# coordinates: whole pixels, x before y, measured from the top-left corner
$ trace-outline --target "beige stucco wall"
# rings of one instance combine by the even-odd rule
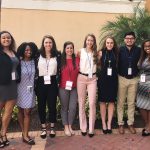
[[[106,21],[113,20],[117,14],[97,13],[72,12],[62,11],[48,11],[36,10],[14,9],[2,9],[2,16],[1,29],[10,31],[14,36],[18,46],[21,42],[28,41],[32,41],[36,42],[38,46],[40,46],[42,37],[46,34],[50,34],[53,35],[56,41],[58,48],[58,49],[62,49],[63,43],[68,40],[72,40],[75,44],[75,48],[78,49],[82,47],[85,36],[88,33],[94,33],[97,38],[98,43],[99,41],[99,32],[101,28],[106,22]]]
[[[146,0],[146,4],[145,5],[149,12],[150,12],[150,0]]]

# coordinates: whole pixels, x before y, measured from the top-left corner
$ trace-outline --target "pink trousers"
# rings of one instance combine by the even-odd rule
[[[97,83],[97,79],[95,74],[93,77],[94,78],[88,78],[87,76],[79,74],[78,76],[77,83],[78,100],[79,106],[79,116],[80,124],[80,128],[82,132],[86,132],[87,130],[87,122],[85,110],[85,106],[88,104],[86,100],[87,100],[86,97],[88,92],[89,111],[89,133],[93,133],[94,131],[95,122],[96,114],[96,95]]]

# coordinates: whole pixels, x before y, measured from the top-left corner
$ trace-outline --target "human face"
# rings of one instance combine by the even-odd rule
[[[45,38],[44,43],[44,47],[46,52],[50,52],[53,46],[53,43],[51,39],[49,38]]]
[[[135,43],[135,37],[132,35],[127,35],[124,39],[124,41],[127,47],[132,47]]]
[[[148,42],[145,42],[144,46],[144,50],[149,56],[150,54],[150,41],[146,41]]]
[[[2,35],[1,33],[0,42],[3,47],[9,47],[10,46],[12,41],[11,36],[9,33],[3,33]]]
[[[71,58],[74,50],[73,47],[73,46],[74,45],[71,44],[67,45],[65,49],[66,55],[67,58]]]
[[[25,49],[24,57],[28,59],[30,59],[32,54],[32,51],[29,45],[27,45]]]
[[[91,50],[94,44],[94,40],[92,36],[88,36],[86,40],[86,48],[89,50]]]
[[[109,49],[109,51],[113,49],[114,45],[114,43],[113,39],[109,38],[107,38],[106,41],[106,47],[108,51]]]

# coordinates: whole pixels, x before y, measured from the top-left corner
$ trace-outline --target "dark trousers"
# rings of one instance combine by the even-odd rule
[[[39,119],[40,117],[41,124],[45,124],[46,122],[46,103],[47,105],[48,111],[49,115],[48,113],[48,118],[50,123],[55,123],[56,121],[56,115],[57,111],[56,110],[56,106],[58,91],[58,87],[56,79],[56,76],[51,76],[51,84],[47,84],[47,85],[44,84],[44,80],[43,77],[39,77],[37,83],[37,89],[36,89],[38,105]]]

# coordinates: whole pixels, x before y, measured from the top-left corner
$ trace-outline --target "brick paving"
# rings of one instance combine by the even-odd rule
[[[96,135],[92,138],[87,137],[89,136],[82,137],[80,131],[76,131],[74,136],[70,137],[65,136],[63,131],[57,131],[57,137],[53,139],[47,136],[47,139],[44,140],[39,137],[40,132],[39,131],[31,132],[30,135],[35,138],[36,145],[34,146],[30,146],[26,144],[21,141],[21,133],[15,132],[17,133],[10,133],[9,132],[8,137],[10,141],[10,146],[4,148],[4,150],[150,150],[150,136],[146,137],[142,137],[141,134],[141,128],[137,129],[138,133],[134,135],[129,133],[129,132],[126,128],[126,133],[123,135],[118,134],[118,130],[114,129],[113,134],[109,135],[103,135],[101,130],[96,130]]]

